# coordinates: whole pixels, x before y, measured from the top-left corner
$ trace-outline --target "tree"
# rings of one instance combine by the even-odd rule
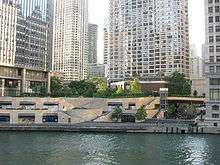
[[[115,92],[117,96],[123,96],[125,93],[124,89],[120,86],[118,87],[117,88],[116,92]]]
[[[73,96],[79,97],[80,96],[89,97],[93,97],[93,95],[96,91],[96,85],[95,85],[91,82],[89,81],[84,80],[80,81],[73,81],[67,86],[69,87],[71,91]]]
[[[186,117],[184,118],[189,119],[194,119],[197,115],[197,113],[196,106],[192,104],[190,105],[188,105],[186,109]]]
[[[146,120],[144,119],[148,116],[147,115],[144,105],[143,105],[139,107],[137,111],[136,116],[137,120]]]
[[[51,77],[51,96],[54,97],[60,97],[61,95],[63,86],[60,79],[57,77]]]
[[[98,85],[98,87],[97,94],[102,97],[105,97],[108,91],[108,88],[105,82],[100,82]]]
[[[165,112],[165,117],[168,119],[172,119],[176,118],[176,109],[175,105],[172,104],[172,105],[167,108]]]
[[[129,93],[134,96],[137,96],[142,94],[141,85],[140,87],[139,79],[138,78],[134,78],[134,79],[130,85],[129,89]]]
[[[116,119],[117,121],[121,118],[123,111],[121,107],[117,107],[112,113],[111,117],[112,119]]]
[[[191,93],[191,82],[187,79],[185,78],[184,74],[182,74],[176,71],[177,72],[175,72],[170,76],[166,78],[167,82],[168,82],[169,94],[173,96],[189,96]]]

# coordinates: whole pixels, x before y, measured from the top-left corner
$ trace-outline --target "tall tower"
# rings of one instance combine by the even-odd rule
[[[88,64],[96,64],[97,62],[97,47],[98,31],[98,25],[89,23],[88,28],[88,45],[89,43],[88,52]]]
[[[88,51],[88,4],[87,0],[55,0],[55,20],[54,42],[53,63],[54,71],[58,72],[62,72],[64,75],[64,81],[82,80],[86,77],[87,69],[87,65],[88,57],[87,59]]]
[[[207,101],[206,106],[206,120],[209,124],[211,126],[215,127],[220,126],[220,1],[214,0],[205,0],[205,10],[206,32],[206,42],[204,47],[206,48],[205,53],[205,65],[206,87],[206,95]]]
[[[109,3],[108,34],[108,81],[119,81],[127,79],[137,75],[145,79],[154,78],[163,74],[168,75],[175,71],[179,71],[189,77],[189,45],[188,4],[188,0],[150,0],[152,1],[140,0],[133,1],[127,0],[111,0]]]
[[[0,0],[0,65],[8,66],[12,66],[14,65],[16,46],[16,32],[17,14],[17,0],[11,1],[11,3],[10,3],[7,1]]]
[[[53,24],[53,0],[18,0],[17,24],[16,26],[17,30],[16,39],[16,44],[15,65],[18,67],[22,67],[30,69],[39,70],[46,70],[48,71],[52,69],[52,58]]]

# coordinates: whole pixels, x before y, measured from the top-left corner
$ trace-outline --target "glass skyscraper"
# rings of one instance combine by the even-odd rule
[[[16,45],[15,65],[22,67],[34,69],[39,70],[52,70],[52,52],[53,30],[53,0],[18,0],[17,26]]]
[[[48,0],[19,0],[18,2],[22,9],[22,14],[25,18],[31,16],[35,10],[40,10],[40,11],[42,14],[42,20],[46,21],[47,17],[47,6]]]

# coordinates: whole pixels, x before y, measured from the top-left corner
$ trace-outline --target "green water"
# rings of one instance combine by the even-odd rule
[[[201,165],[205,164],[210,165],[220,165],[220,136],[204,135],[197,136],[181,135],[164,135],[142,134],[88,134],[66,133],[13,133],[0,133],[0,165]]]

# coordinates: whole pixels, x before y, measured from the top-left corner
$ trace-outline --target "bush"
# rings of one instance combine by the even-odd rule
[[[144,105],[142,105],[142,106],[138,108],[136,115],[137,120],[146,120],[144,119],[148,116],[147,115]]]
[[[114,119],[116,119],[118,121],[121,117],[123,112],[122,108],[118,107],[112,112],[111,118]]]

